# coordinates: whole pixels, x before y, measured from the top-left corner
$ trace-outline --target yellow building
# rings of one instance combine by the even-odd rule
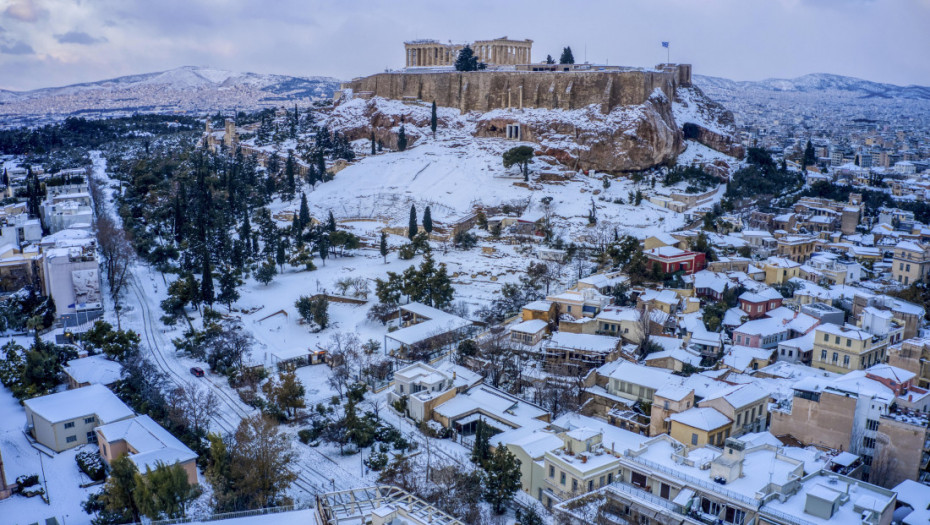
[[[925,279],[930,273],[930,247],[910,241],[901,241],[895,247],[892,268],[892,278],[900,283],[907,285]]]
[[[765,283],[769,285],[778,284],[783,284],[792,278],[799,277],[800,273],[800,264],[792,260],[781,257],[771,257],[763,262],[763,269],[765,273]]]
[[[825,324],[816,327],[811,367],[817,368],[837,373],[844,374],[854,370],[865,369],[872,365],[883,361],[888,343],[888,338],[875,336],[863,329],[848,325],[844,326]]]
[[[706,445],[722,446],[726,438],[730,437],[733,421],[716,409],[708,407],[695,407],[679,413],[670,415],[670,433],[671,437],[691,448],[702,447]]]

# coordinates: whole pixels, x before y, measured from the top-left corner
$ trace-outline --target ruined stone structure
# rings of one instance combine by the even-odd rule
[[[476,41],[471,46],[479,61],[491,66],[526,64],[531,62],[531,54],[532,40],[512,40],[505,36],[497,39]],[[425,39],[405,42],[405,67],[423,67],[450,66],[454,64],[460,50],[464,48],[465,44],[442,43],[436,40]]]
[[[677,87],[691,85],[690,65],[663,65],[654,70],[632,69],[613,71],[551,71],[407,72],[378,74],[344,83],[338,97],[350,90],[355,95],[363,98],[378,97],[395,100],[436,102],[440,106],[457,108],[463,113],[474,110],[484,112],[500,108],[537,108],[570,110],[597,104],[604,115],[619,106],[643,105],[657,88],[670,100],[674,99]]]

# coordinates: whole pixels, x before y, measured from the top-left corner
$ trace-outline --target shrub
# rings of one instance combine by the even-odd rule
[[[311,430],[307,429],[302,429],[298,431],[298,437],[301,443],[306,444],[313,440]]]
[[[85,451],[76,455],[76,461],[80,469],[93,481],[99,481],[105,479],[106,473],[103,463],[98,453],[89,451]]]

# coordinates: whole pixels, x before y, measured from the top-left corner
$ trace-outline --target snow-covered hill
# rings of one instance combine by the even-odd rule
[[[881,98],[886,99],[895,98],[917,100],[930,100],[930,87],[922,86],[903,86],[874,82],[856,78],[829,74],[818,73],[805,75],[794,79],[768,79],[760,81],[736,81],[723,78],[699,75],[694,75],[694,82],[708,92],[725,91],[734,92],[748,90],[756,90],[774,92],[784,92],[805,93],[835,91],[862,98]]]
[[[186,66],[166,71],[126,76],[94,82],[40,89],[24,92],[0,91],[0,116],[6,125],[30,124],[73,116],[97,116],[126,114],[136,112],[168,112],[198,114],[228,110],[250,110],[332,97],[339,84],[339,80],[328,77],[304,77],[236,72],[202,67]]]

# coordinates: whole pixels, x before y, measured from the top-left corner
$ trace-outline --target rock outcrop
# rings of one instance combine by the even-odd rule
[[[582,109],[566,111],[526,109],[521,112],[497,110],[484,114],[478,120],[474,135],[482,137],[503,137],[508,124],[520,125],[523,140],[538,143],[538,152],[554,157],[569,168],[614,173],[644,170],[670,161],[684,150],[683,135],[674,121],[670,102],[661,91],[657,90],[643,104],[632,106],[620,106],[605,114],[594,104]]]
[[[699,88],[692,86],[679,88],[676,92],[674,108],[675,119],[683,131],[685,139],[694,140],[714,150],[739,159],[745,157],[745,148],[735,139],[734,119],[733,114],[718,103],[708,98]]]

